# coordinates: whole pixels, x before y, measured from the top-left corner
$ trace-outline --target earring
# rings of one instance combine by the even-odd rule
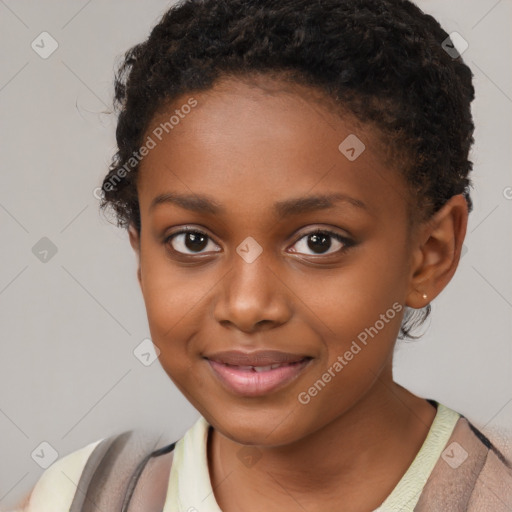
[[[423,299],[427,299],[427,294],[425,293],[423,293],[422,297]]]

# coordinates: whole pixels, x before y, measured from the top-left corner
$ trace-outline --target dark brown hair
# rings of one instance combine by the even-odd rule
[[[394,167],[402,173],[410,190],[408,201],[411,219],[426,220],[454,195],[463,194],[472,212],[472,203],[469,192],[472,163],[468,158],[473,139],[474,126],[470,106],[474,96],[471,71],[460,56],[447,53],[443,47],[449,36],[435,19],[407,0],[186,0],[173,5],[161,18],[145,41],[128,49],[116,72],[114,106],[118,116],[116,135],[118,148],[103,182],[101,208],[112,207],[117,217],[118,226],[141,228],[139,206],[136,187],[139,150],[149,124],[158,109],[185,93],[208,90],[218,79],[226,76],[275,75],[319,91],[357,119],[376,128],[387,152],[393,156]],[[411,328],[419,318],[422,323],[430,314],[430,304],[422,310],[407,310],[400,334],[413,339]]]

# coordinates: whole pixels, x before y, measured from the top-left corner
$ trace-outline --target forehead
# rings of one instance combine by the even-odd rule
[[[404,184],[398,172],[386,166],[380,155],[378,138],[374,132],[351,117],[338,115],[333,102],[314,89],[271,79],[249,82],[237,79],[223,79],[208,91],[183,95],[159,111],[150,124],[145,135],[153,140],[154,146],[140,163],[138,189],[141,214],[148,213],[154,198],[165,193],[198,194],[210,196],[227,214],[230,208],[274,211],[270,206],[286,198],[329,193],[343,194],[365,203],[372,214],[378,216],[389,209],[394,216],[403,212],[406,195]]]

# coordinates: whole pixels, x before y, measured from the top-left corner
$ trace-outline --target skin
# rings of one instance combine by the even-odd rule
[[[145,302],[152,341],[160,350],[159,362],[174,383],[213,427],[208,438],[208,464],[216,501],[224,512],[240,512],[296,510],[318,511],[333,510],[342,502],[344,512],[374,510],[389,495],[413,460],[424,441],[436,413],[436,409],[392,380],[392,356],[404,309],[386,324],[363,348],[306,406],[298,401],[298,394],[308,390],[361,333],[396,303],[421,309],[445,288],[457,268],[467,224],[467,205],[462,195],[452,197],[430,221],[408,228],[407,202],[413,200],[399,172],[384,163],[376,132],[346,116],[340,117],[308,89],[262,76],[256,83],[224,78],[208,91],[184,95],[157,113],[147,131],[147,135],[192,96],[199,102],[144,158],[139,169],[138,193],[142,227],[140,234],[130,225],[129,240],[138,257],[137,274]],[[227,391],[215,377],[203,354],[236,348],[243,350],[273,349],[312,356],[310,365],[286,387],[260,397],[241,397]],[[281,218],[272,211],[273,204],[284,199],[337,192],[365,202],[367,210],[340,202],[329,208]],[[167,202],[149,210],[152,199],[165,192],[208,195],[226,210],[223,214],[197,213]],[[331,247],[318,254],[309,247],[307,234],[316,228],[329,229],[356,242],[350,248],[330,237]],[[186,245],[183,233],[167,243],[164,238],[188,226],[205,232],[210,238],[195,252]],[[366,150],[353,162],[340,153],[337,146],[352,132],[365,143]],[[235,250],[249,235],[262,247],[262,253],[249,264]],[[246,444],[261,457],[254,465],[246,466],[237,453]]]

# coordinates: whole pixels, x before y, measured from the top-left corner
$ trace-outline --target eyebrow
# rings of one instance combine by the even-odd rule
[[[283,218],[305,213],[333,208],[337,202],[343,202],[363,210],[369,211],[368,206],[360,200],[341,193],[333,193],[329,194],[322,194],[293,198],[274,203],[273,210],[276,215]],[[217,215],[226,213],[225,209],[211,197],[205,195],[193,194],[163,193],[157,196],[152,201],[149,208],[150,213],[157,205],[165,204],[174,204],[183,208],[197,213]]]

